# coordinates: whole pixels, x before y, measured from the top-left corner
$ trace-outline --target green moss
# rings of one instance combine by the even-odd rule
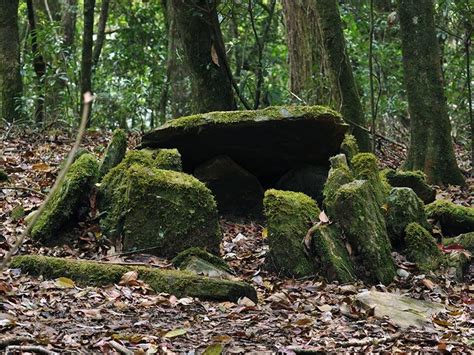
[[[284,119],[291,117],[302,117],[315,120],[325,118],[330,118],[338,123],[343,124],[342,116],[337,112],[326,107],[322,106],[298,106],[277,106],[271,107],[261,110],[231,111],[220,111],[194,115],[178,118],[167,122],[162,128],[173,127],[177,128],[182,127],[188,128],[197,127],[210,124],[241,123],[249,121],[266,121]]]
[[[403,245],[404,239],[404,233],[406,226],[410,223],[415,222],[427,229],[431,229],[427,221],[423,203],[417,196],[412,189],[403,187],[405,188],[393,188],[388,196],[385,211],[388,232],[393,246],[399,246]]]
[[[353,169],[354,173],[356,179],[363,180],[368,180],[372,188],[377,200],[379,206],[382,206],[385,202],[387,196],[390,191],[391,187],[387,182],[380,172],[378,168],[378,163],[377,159],[375,155],[371,153],[358,153],[351,161],[351,165]]]
[[[0,182],[5,182],[9,180],[9,176],[8,175],[5,171],[4,169],[0,169]]]
[[[10,214],[10,218],[14,221],[18,221],[19,220],[25,216],[25,211],[22,205],[20,205],[20,204],[13,208]]]
[[[474,229],[474,208],[457,205],[451,202],[443,200],[438,200],[426,206],[426,211],[428,218],[433,219],[440,222],[443,233],[447,236],[455,236],[464,233],[472,232]]]
[[[250,285],[240,282],[209,278],[195,275],[184,271],[167,270],[145,267],[126,266],[86,261],[33,255],[15,256],[10,267],[19,268],[24,272],[37,276],[43,275],[46,279],[65,277],[70,278],[79,285],[84,286],[90,285],[101,286],[112,284],[117,284],[125,273],[134,270],[138,272],[138,279],[148,284],[156,292],[163,292],[172,294],[178,297],[183,297],[187,296],[220,301],[236,301],[241,297],[247,297],[257,302],[256,292]]]
[[[389,240],[383,215],[374,195],[370,183],[364,180],[357,180],[341,186],[335,195],[334,212],[334,217],[340,226],[352,248],[355,257],[360,268],[358,271],[359,277],[366,281],[373,283],[381,282],[387,284],[392,280],[395,274],[395,267],[391,255],[391,245]]]
[[[474,253],[474,232],[470,232],[468,233],[462,234],[456,237],[450,238],[445,238],[443,239],[443,243],[446,247],[447,246],[454,244],[458,244],[465,248],[467,250],[472,253]]]
[[[110,142],[105,153],[100,167],[99,176],[102,177],[106,175],[112,168],[116,166],[121,162],[125,155],[127,147],[127,137],[125,132],[121,129],[116,129],[113,134]]]
[[[344,157],[344,155],[339,155],[330,159],[332,167],[329,172],[328,177],[325,183],[323,190],[323,198],[324,196],[323,205],[325,210],[330,217],[334,216],[334,203],[336,194],[339,188],[344,185],[354,180],[354,177],[346,162],[339,157]],[[338,159],[334,159],[338,157]]]
[[[101,224],[104,233],[114,238],[122,235],[124,250],[147,249],[151,253],[162,256],[173,256],[189,247],[198,246],[206,248],[213,252],[218,252],[221,236],[218,224],[216,204],[211,193],[203,183],[189,175],[169,170],[163,170],[145,166],[141,164],[135,164],[128,168],[122,178],[114,182],[109,188],[113,193],[108,214]]]
[[[319,208],[314,200],[302,193],[270,189],[265,192],[264,201],[264,213],[267,221],[269,250],[267,261],[267,265],[272,269],[287,275],[299,277],[306,276],[314,274],[314,265],[305,253],[302,242],[313,222],[317,220],[320,212]]]
[[[350,134],[346,134],[340,148],[341,152],[342,153],[346,156],[348,161],[351,162],[354,157],[359,153],[359,148],[357,144],[357,142],[354,136]]]
[[[160,149],[156,155],[155,162],[155,166],[160,169],[179,171],[182,171],[182,162],[180,152],[176,149]]]
[[[316,257],[321,274],[325,276],[328,281],[337,280],[344,283],[352,282],[356,280],[355,272],[347,251],[341,239],[341,232],[334,223],[330,225],[315,225],[311,230],[313,236],[312,241],[312,252]]]
[[[438,268],[441,262],[441,253],[436,244],[434,239],[427,230],[417,223],[409,223],[405,230],[406,256],[412,261],[417,263],[421,270],[432,270]]]
[[[74,163],[78,158],[85,154],[90,154],[90,153],[87,149],[83,148],[78,148],[74,155],[72,162]],[[66,163],[67,159],[67,158],[68,157],[64,158],[62,162],[60,163],[59,168],[61,170],[63,169]]]
[[[35,239],[48,244],[59,242],[59,234],[67,224],[69,224],[78,214],[81,207],[87,206],[89,194],[97,179],[98,173],[98,163],[95,157],[90,154],[84,154],[72,164],[62,184],[56,191],[33,227],[30,235]]]
[[[394,187],[408,187],[412,189],[424,203],[430,203],[435,200],[436,192],[426,181],[426,175],[421,171],[397,171],[390,169],[386,169],[382,171],[382,175],[385,176],[389,184]]]
[[[212,264],[227,271],[232,271],[229,267],[226,262],[219,257],[212,254],[201,248],[195,247],[191,247],[179,253],[172,261],[175,267],[179,268],[188,261],[190,257],[195,256]]]

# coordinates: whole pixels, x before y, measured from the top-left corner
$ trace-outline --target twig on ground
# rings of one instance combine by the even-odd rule
[[[0,272],[6,269],[10,263],[12,257],[23,243],[25,239],[31,232],[32,228],[39,218],[54,194],[61,185],[71,164],[73,163],[74,157],[78,149],[85,131],[91,103],[93,99],[92,95],[88,91],[84,95],[84,106],[81,123],[79,129],[74,145],[69,153],[67,160],[63,168],[60,172],[53,186],[43,202],[28,224],[24,231],[17,239],[12,247],[5,256],[0,266]]]
[[[0,338],[0,349],[4,348],[10,345],[13,345],[25,342],[30,342],[35,340],[33,337],[29,336],[8,336]]]
[[[6,189],[11,190],[21,190],[31,192],[38,195],[45,197],[46,197],[46,194],[34,189],[26,187],[14,186],[0,186],[0,190]]]
[[[115,350],[121,354],[128,355],[132,355],[135,353],[124,346],[115,341],[111,340],[108,344]]]
[[[32,352],[41,354],[52,355],[59,355],[59,353],[49,350],[41,346],[32,346],[28,345],[26,346],[16,345],[13,345],[6,347],[5,352],[6,355],[19,352]]]

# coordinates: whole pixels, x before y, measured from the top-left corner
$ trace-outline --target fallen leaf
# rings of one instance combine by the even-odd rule
[[[324,211],[325,210],[321,211],[319,215],[319,219],[321,223],[325,224],[329,223],[329,219],[328,217]]]
[[[222,352],[224,348],[224,345],[219,343],[214,343],[216,344],[212,344],[207,347],[202,354],[205,355],[220,355]]]
[[[237,303],[240,305],[247,307],[254,307],[256,305],[253,301],[246,297],[242,297],[244,298],[239,298]]]
[[[332,306],[328,305],[329,304],[325,304],[323,305],[317,306],[318,309],[322,312],[327,312],[332,310]]]
[[[430,280],[425,278],[425,279],[422,280],[423,285],[430,290],[433,290],[435,286],[435,284]]]
[[[166,338],[172,338],[184,335],[187,333],[187,330],[183,328],[179,328],[175,329],[166,333],[163,337]]]
[[[55,285],[59,288],[64,288],[62,289],[70,288],[74,288],[75,286],[75,285],[74,281],[68,278],[64,277],[61,277],[55,280]]]
[[[219,67],[220,67],[218,55],[214,46],[214,44],[212,44],[211,47],[211,58],[213,63]]]
[[[119,285],[127,285],[127,286],[131,285],[135,285],[137,284],[138,272],[136,271],[130,271],[124,274],[123,274],[119,283]]]
[[[48,172],[52,170],[51,166],[45,163],[37,163],[32,165],[32,169],[36,171]]]

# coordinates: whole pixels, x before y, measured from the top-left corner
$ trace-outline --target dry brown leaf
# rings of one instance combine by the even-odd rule
[[[214,44],[212,44],[211,47],[211,58],[213,63],[219,67],[220,67],[218,55],[215,48]]]
[[[119,285],[125,286],[136,285],[136,283],[138,276],[138,272],[132,270],[122,275]]]

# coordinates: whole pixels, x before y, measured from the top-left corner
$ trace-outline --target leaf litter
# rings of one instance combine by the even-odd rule
[[[349,284],[327,283],[317,276],[295,280],[270,273],[263,268],[267,251],[267,229],[255,222],[238,223],[222,219],[221,224],[224,236],[221,250],[223,257],[238,277],[252,284],[258,292],[258,305],[246,298],[236,302],[210,302],[188,297],[179,299],[173,295],[155,293],[132,272],[124,274],[119,284],[106,287],[80,287],[65,276],[52,281],[21,274],[17,269],[6,270],[0,277],[0,349],[14,343],[39,345],[49,350],[62,351],[111,352],[120,347],[136,353],[160,353],[203,352],[208,354],[277,351],[292,354],[303,350],[316,351],[431,352],[436,351],[465,353],[473,350],[474,323],[472,316],[474,306],[472,280],[472,267],[464,282],[455,282],[448,273],[422,274],[401,255],[394,253],[398,269],[406,271],[388,286],[378,285],[370,288],[362,283]],[[10,175],[10,181],[1,186],[25,187],[31,190],[0,188],[0,256],[4,254],[25,226],[25,217],[12,218],[11,213],[18,205],[22,205],[26,216],[37,208],[44,198],[36,192],[47,193],[73,141],[67,134],[60,132],[43,138],[32,135],[17,135],[0,142],[0,165]],[[69,231],[77,236],[75,245],[49,248],[37,245],[28,239],[21,249],[21,253],[33,253],[54,256],[94,259],[104,262],[132,263],[162,268],[172,268],[168,260],[146,255],[119,255],[100,233],[94,208],[90,214],[77,228]],[[354,301],[353,295],[370,289],[406,295],[443,304],[448,311],[434,315],[430,329],[411,328],[403,333],[389,318],[375,319],[373,309],[366,309]],[[111,133],[88,132],[83,147],[98,155],[105,149]],[[457,203],[472,205],[473,199],[468,190],[450,186],[447,190],[438,190],[438,194]],[[404,155],[404,151],[389,155],[386,146],[380,157]],[[138,134],[131,137],[131,148],[138,142]],[[326,214],[318,216],[322,223],[329,223]],[[386,166],[393,166],[395,162],[385,161]]]

